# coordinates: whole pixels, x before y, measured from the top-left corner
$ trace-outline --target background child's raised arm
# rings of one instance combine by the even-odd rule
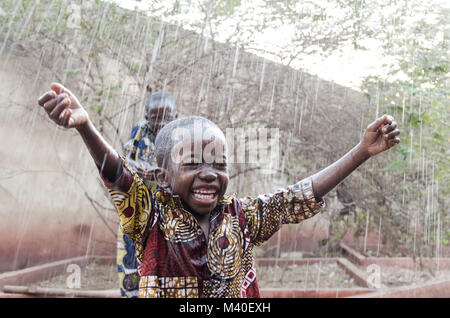
[[[67,128],[76,128],[81,136],[96,164],[100,169],[104,176],[113,182],[122,173],[122,160],[117,152],[107,143],[96,129],[90,120],[88,114],[73,93],[62,85],[58,83],[51,83],[51,90],[43,94],[38,100],[38,104],[44,108],[50,118],[58,125]]]
[[[360,143],[352,149],[340,159],[326,168],[317,173],[312,176],[312,183],[314,194],[317,199],[321,198],[336,186],[358,167],[369,158],[389,149],[400,142],[398,136],[401,132],[397,128],[397,124],[392,116],[388,115],[383,115],[368,126]]]

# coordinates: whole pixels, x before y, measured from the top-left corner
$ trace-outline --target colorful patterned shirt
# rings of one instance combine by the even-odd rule
[[[146,120],[142,120],[137,123],[132,129],[129,140],[124,144],[124,152],[126,157],[136,161],[142,160],[148,162],[152,164],[156,164],[156,160],[154,156],[154,145],[155,135],[150,128],[150,123]]]
[[[259,297],[259,292],[254,264],[253,247],[261,244],[266,241],[280,228],[281,224],[298,223],[317,214],[324,204],[322,200],[316,201],[312,189],[311,179],[307,178],[293,185],[272,194],[261,195],[255,198],[236,199],[235,197],[225,197],[211,213],[208,240],[194,216],[183,208],[179,197],[160,190],[151,192],[144,184],[137,174],[128,168],[125,162],[122,175],[113,183],[103,178],[118,212],[123,232],[135,243],[139,277],[139,297],[154,297],[158,298],[179,297]]]
[[[134,298],[138,296],[139,292],[139,279],[137,271],[136,253],[134,243],[122,231],[119,225],[117,237],[117,264],[121,297]],[[133,126],[129,139],[125,144],[123,148],[126,160],[135,160],[139,164],[141,160],[147,162],[151,165],[157,166],[156,159],[154,155],[154,142],[155,136],[150,127],[150,123],[143,119]],[[148,180],[143,181],[149,189],[156,190],[156,183]]]

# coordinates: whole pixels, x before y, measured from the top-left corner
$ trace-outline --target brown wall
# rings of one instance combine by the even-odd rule
[[[49,83],[39,81],[46,75],[39,73],[33,59],[22,57],[9,57],[9,62],[0,69],[0,217],[0,272],[15,269],[59,259],[92,253],[101,254],[114,254],[115,238],[86,198],[85,193],[102,203],[106,207],[111,207],[99,182],[95,166],[90,158],[79,137],[73,132],[57,128],[44,117],[36,102],[38,96],[48,87]],[[99,211],[109,218],[109,228],[117,229],[116,215],[104,209]],[[5,61],[5,56],[0,60]]]

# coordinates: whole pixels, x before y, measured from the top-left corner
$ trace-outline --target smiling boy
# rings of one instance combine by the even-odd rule
[[[60,84],[51,84],[51,90],[40,97],[38,102],[58,125],[78,130],[99,169],[118,212],[123,230],[135,244],[140,278],[139,297],[259,297],[259,292],[254,265],[253,247],[264,243],[280,228],[281,224],[298,223],[317,214],[323,205],[322,197],[365,161],[371,157],[399,143],[397,125],[391,116],[384,115],[368,126],[360,143],[332,165],[301,181],[271,194],[267,194],[252,198],[239,199],[225,195],[229,180],[226,164],[226,140],[221,130],[209,120],[199,117],[188,117],[171,122],[161,129],[155,142],[158,167],[155,172],[158,189],[151,192],[142,180],[104,140],[90,121],[88,115],[74,95]],[[186,133],[177,135],[185,138],[183,143],[173,136],[180,128]],[[201,135],[194,131],[196,124],[201,126]]]

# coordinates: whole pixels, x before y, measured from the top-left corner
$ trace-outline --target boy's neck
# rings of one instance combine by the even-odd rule
[[[209,217],[210,213],[207,215],[202,217],[201,219],[197,219],[198,222],[206,237],[207,240],[208,238],[210,225],[210,221]]]
[[[201,215],[203,214],[198,214],[198,213],[187,210],[188,211],[192,214],[197,221],[205,235],[207,237],[209,233],[210,222],[210,218],[211,212]]]

